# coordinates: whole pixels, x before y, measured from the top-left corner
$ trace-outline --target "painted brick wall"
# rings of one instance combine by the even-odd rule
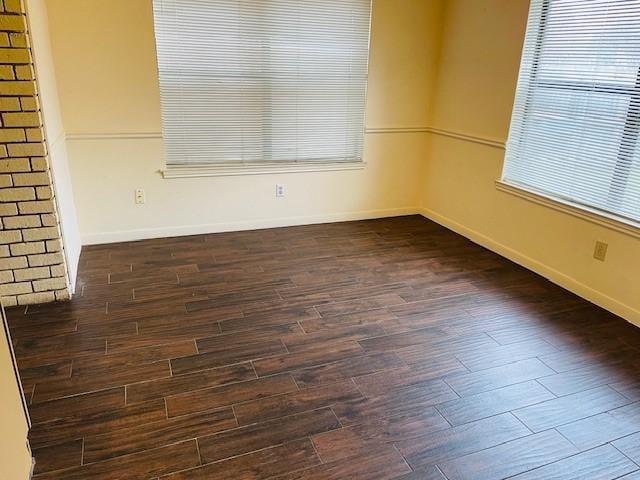
[[[20,0],[0,0],[0,283],[0,299],[4,306],[23,305],[69,299],[69,291],[57,213],[48,162],[38,101],[37,90],[23,6]]]

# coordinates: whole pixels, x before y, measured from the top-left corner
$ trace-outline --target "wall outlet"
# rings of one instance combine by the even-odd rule
[[[135,203],[138,204],[144,204],[146,200],[145,192],[144,189],[136,189],[135,192]]]
[[[284,185],[280,184],[276,184],[275,189],[275,196],[278,198],[284,197],[285,195],[285,189]]]
[[[596,241],[593,255],[594,259],[601,261],[605,261],[608,247],[608,244],[604,242],[598,241]]]

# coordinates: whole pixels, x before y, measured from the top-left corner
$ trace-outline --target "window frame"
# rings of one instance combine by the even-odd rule
[[[217,176],[254,175],[336,171],[363,170],[367,164],[364,153],[366,140],[368,131],[366,123],[366,117],[368,93],[368,76],[370,59],[372,0],[369,0],[369,10],[366,59],[366,74],[363,93],[363,113],[360,154],[356,157],[340,158],[334,157],[314,159],[299,158],[284,160],[274,159],[272,153],[263,155],[263,159],[256,161],[210,161],[199,163],[170,163],[166,155],[163,167],[158,172],[166,179]],[[267,103],[274,101],[268,93],[263,96],[263,101]],[[268,140],[262,144],[263,150],[273,142]],[[268,135],[273,135],[273,126],[269,123]],[[264,88],[269,89],[269,80],[265,80]],[[164,132],[159,136],[164,142]]]
[[[632,145],[640,149],[640,66],[637,68],[634,87],[606,88],[603,83],[556,80],[552,82],[539,79],[538,67],[542,53],[542,48],[551,0],[543,0],[535,27],[537,39],[532,61],[527,96],[531,96],[537,88],[542,88],[575,91],[603,92],[609,94],[627,95],[629,99],[622,136],[619,144],[617,156],[607,198],[608,205],[622,200],[611,186],[621,180],[626,184],[631,173],[633,157],[625,146]],[[632,219],[575,201],[557,194],[540,190],[504,179],[504,163],[500,178],[495,183],[498,190],[518,197],[589,221],[632,236],[640,238],[640,223]]]

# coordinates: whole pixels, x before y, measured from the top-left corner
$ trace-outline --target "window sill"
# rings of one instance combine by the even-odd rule
[[[253,175],[298,173],[332,171],[361,170],[366,166],[366,162],[329,162],[325,163],[305,164],[253,164],[231,165],[199,165],[171,166],[159,171],[165,179],[179,178],[185,178],[219,176]]]
[[[627,221],[611,215],[568,201],[558,199],[508,183],[498,180],[495,185],[498,190],[553,209],[576,217],[640,239],[640,224],[631,221]]]

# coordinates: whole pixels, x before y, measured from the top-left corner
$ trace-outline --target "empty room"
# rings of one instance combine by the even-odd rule
[[[0,410],[0,480],[640,480],[640,0],[0,0]]]

